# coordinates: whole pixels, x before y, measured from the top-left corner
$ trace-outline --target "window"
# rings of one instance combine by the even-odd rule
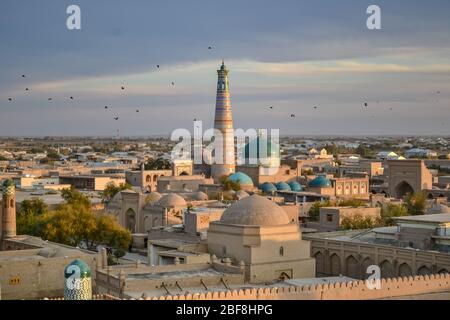
[[[333,222],[333,215],[331,214],[327,214],[326,217],[326,221],[329,222]]]
[[[279,255],[282,256],[284,256],[284,248],[282,247],[280,247],[279,251]]]

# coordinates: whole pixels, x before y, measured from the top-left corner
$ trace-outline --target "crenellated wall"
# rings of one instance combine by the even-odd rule
[[[210,292],[198,294],[188,294],[184,295],[141,298],[141,300],[281,300],[362,300],[379,299],[444,292],[450,293],[450,274],[438,274],[436,275],[381,279],[381,290],[369,290],[365,282],[361,280],[352,282],[284,287],[278,288],[267,288],[235,290],[219,292]]]

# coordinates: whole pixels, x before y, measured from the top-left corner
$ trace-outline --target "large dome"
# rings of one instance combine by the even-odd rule
[[[158,205],[164,207],[168,208],[169,207],[186,207],[187,205],[185,199],[180,196],[179,195],[174,193],[170,193],[161,197],[162,198],[158,201]]]
[[[258,195],[253,195],[236,202],[223,212],[220,223],[239,225],[272,226],[283,225],[289,224],[290,220],[286,212],[280,207],[273,202],[266,198]]]
[[[314,179],[309,183],[309,187],[318,188],[327,188],[332,186],[331,183],[331,181],[324,175],[320,175]]]
[[[145,198],[145,202],[147,203],[151,203],[159,201],[162,197],[162,195],[160,193],[156,192],[150,192]]]
[[[253,182],[251,178],[247,175],[244,173],[240,172],[236,172],[228,177],[228,181],[229,180],[233,182],[240,182],[238,183],[242,186],[253,186]]]

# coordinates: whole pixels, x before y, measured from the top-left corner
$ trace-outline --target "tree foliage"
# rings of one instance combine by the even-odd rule
[[[109,246],[117,250],[127,250],[131,240],[131,236],[130,232],[121,226],[112,216],[101,214],[95,214],[92,210],[92,206],[88,197],[80,192],[72,188],[63,190],[62,195],[65,201],[64,203],[59,205],[55,211],[48,211],[42,200],[34,200],[23,203],[19,214],[18,223],[19,230],[24,233],[42,237],[47,240],[68,245],[84,247],[90,249],[94,249],[97,245],[101,244]]]
[[[315,201],[309,210],[309,220],[312,221],[319,221],[320,209],[322,207],[329,207],[333,206],[333,203],[330,201],[328,200],[320,202],[320,201]]]
[[[343,218],[341,221],[340,225],[341,229],[345,230],[349,230],[368,229],[373,228],[379,225],[379,223],[378,219],[368,216],[363,216],[358,214],[356,215],[348,216]]]
[[[129,190],[133,187],[130,184],[126,183],[122,183],[118,185],[112,182],[109,182],[101,193],[101,196],[102,202],[107,202],[111,200],[118,192],[125,190]]]
[[[405,201],[406,208],[409,215],[422,215],[425,213],[426,207],[426,200],[427,202],[426,194],[422,192],[418,192],[420,193],[409,194],[406,196]]]
[[[144,165],[144,169],[147,170],[167,170],[171,169],[171,165],[169,161],[165,159],[161,158],[156,158],[158,159],[151,159]]]
[[[381,219],[380,224],[383,226],[391,226],[395,225],[395,221],[392,219],[395,217],[407,216],[408,215],[408,211],[406,207],[402,204],[398,205],[394,204],[388,204],[387,206],[382,208],[381,213]]]

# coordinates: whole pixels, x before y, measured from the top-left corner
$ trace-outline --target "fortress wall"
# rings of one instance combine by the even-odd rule
[[[191,294],[175,296],[149,297],[145,300],[280,300],[364,300],[406,296],[442,292],[450,292],[450,274],[438,274],[432,275],[386,279],[381,280],[381,290],[369,290],[365,282],[361,280],[357,281],[344,283],[324,284],[284,287],[280,288],[266,288],[233,290],[225,292],[210,292],[198,294]]]

